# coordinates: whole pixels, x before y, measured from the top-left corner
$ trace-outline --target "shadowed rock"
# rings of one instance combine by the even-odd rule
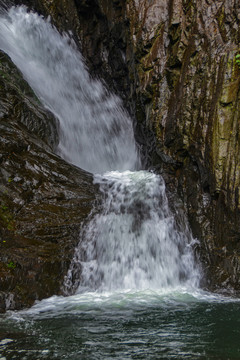
[[[18,309],[32,305],[35,300],[62,293],[61,288],[71,260],[73,256],[74,248],[78,242],[81,224],[93,208],[93,203],[97,192],[92,183],[92,176],[88,173],[67,163],[52,152],[57,143],[56,121],[51,114],[43,108],[30,88],[7,56],[1,52],[0,57],[0,165],[0,311],[7,309]]]

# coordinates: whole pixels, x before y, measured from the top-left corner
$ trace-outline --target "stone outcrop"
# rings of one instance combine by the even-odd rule
[[[201,1],[195,0],[67,0],[20,0],[27,5],[46,15],[51,15],[53,23],[61,30],[71,30],[80,46],[92,73],[102,76],[124,99],[135,120],[136,138],[141,148],[146,167],[151,167],[163,174],[170,190],[184,205],[194,235],[200,239],[201,245],[200,253],[206,274],[206,287],[213,290],[226,289],[240,291],[240,216],[239,193],[240,170],[239,143],[240,97],[240,70],[235,57],[240,53],[240,5],[238,0],[205,0]]]
[[[57,123],[53,116],[43,108],[31,89],[8,57],[0,51],[0,199],[0,312],[9,309],[18,309],[32,305],[34,301],[56,294],[61,294],[63,282],[73,256],[74,249],[79,240],[79,233],[81,225],[92,209],[97,191],[92,182],[92,176],[84,171],[66,162],[54,154],[53,150],[57,144]]]

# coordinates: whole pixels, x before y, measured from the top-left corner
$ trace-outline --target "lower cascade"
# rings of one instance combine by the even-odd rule
[[[175,219],[169,208],[165,190],[165,185],[162,177],[146,171],[130,172],[132,171],[118,172],[108,172],[102,176],[96,174],[95,182],[100,185],[100,190],[103,195],[103,203],[101,213],[97,214],[84,228],[80,236],[81,240],[74,257],[72,265],[65,282],[68,291],[80,292],[96,290],[101,291],[138,290],[150,289],[155,290],[170,290],[181,286],[198,287],[199,271],[195,264],[192,249],[193,240],[189,231],[181,229],[177,224]]]

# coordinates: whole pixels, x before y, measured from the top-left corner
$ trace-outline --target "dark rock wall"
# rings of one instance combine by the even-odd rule
[[[56,121],[51,114],[43,108],[32,91],[8,57],[0,51],[0,199],[0,312],[9,309],[18,309],[32,305],[35,300],[62,293],[63,281],[73,257],[75,247],[79,240],[79,233],[82,221],[88,216],[93,207],[97,191],[92,182],[92,176],[84,171],[67,163],[51,152],[57,143]]]
[[[1,118],[15,118],[20,123],[25,126],[28,131],[35,135],[44,142],[46,147],[50,149],[55,149],[58,143],[58,122],[56,118],[42,106],[40,102],[32,90],[22,76],[22,75],[11,61],[7,55],[0,51],[0,72],[1,76],[0,81],[0,108],[1,112],[0,114]]]
[[[202,258],[208,271],[209,286],[215,288],[220,287],[240,289],[239,273],[240,247],[239,167],[240,163],[239,151],[240,91],[240,69],[236,62],[236,56],[240,51],[240,3],[236,1],[163,1],[128,1],[126,12],[130,22],[131,37],[134,45],[137,72],[139,81],[136,90],[140,98],[145,99],[144,110],[146,116],[145,125],[153,131],[155,142],[150,161],[154,165],[162,164],[162,168],[168,176],[168,180],[177,191],[185,205],[193,232],[202,242]]]

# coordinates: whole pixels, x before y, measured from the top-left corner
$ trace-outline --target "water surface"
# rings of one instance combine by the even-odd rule
[[[0,343],[2,357],[8,360],[13,359],[67,359],[71,360],[84,359],[210,359],[223,360],[240,358],[240,302],[200,292],[189,293],[186,289],[176,289],[175,293],[146,291],[140,292],[127,291],[120,293],[87,293],[66,298],[60,297],[55,297],[42,301],[31,309],[23,312],[13,312],[1,317],[0,328],[0,333],[5,340]]]

